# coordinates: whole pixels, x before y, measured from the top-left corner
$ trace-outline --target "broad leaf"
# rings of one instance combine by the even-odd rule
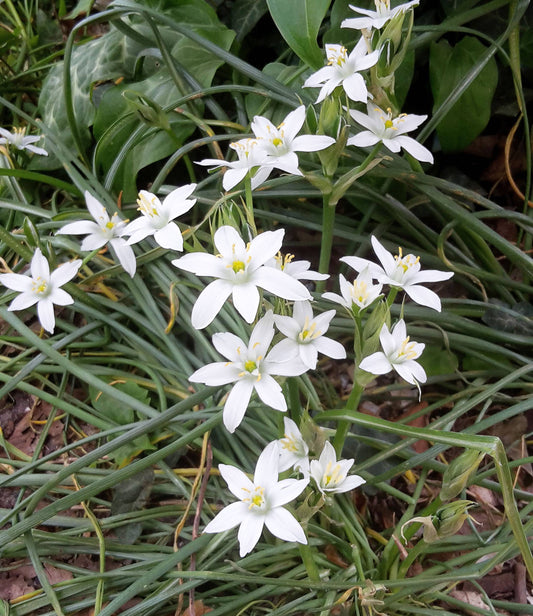
[[[317,36],[322,22],[330,5],[330,0],[266,0],[272,17],[282,36],[293,51],[307,64],[316,70],[324,64],[324,56],[317,43]]]
[[[436,129],[443,151],[459,151],[463,149],[484,130],[489,120],[491,112],[491,102],[497,85],[498,73],[496,62],[493,56],[476,78],[472,80],[464,92],[439,123]],[[456,88],[461,85],[471,70],[479,63],[479,59],[486,51],[486,47],[474,37],[465,37],[453,48],[444,40],[433,44],[430,51],[430,78],[434,101],[434,113]]]

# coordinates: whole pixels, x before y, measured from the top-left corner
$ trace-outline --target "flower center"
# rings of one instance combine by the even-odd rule
[[[383,16],[389,13],[390,11],[390,0],[375,0],[376,9],[379,16]]]
[[[151,218],[159,216],[156,205],[157,205],[158,200],[156,196],[152,194],[152,198],[150,199],[144,194],[139,194],[139,198],[137,199],[138,209],[141,213]]]
[[[245,269],[245,264],[243,261],[239,260],[234,260],[232,266],[233,271],[237,274],[238,272],[246,270]]]
[[[275,137],[272,141],[273,145],[277,147],[283,144],[283,140],[279,137]]]
[[[281,252],[277,252],[279,253],[274,257],[276,262],[277,267],[282,271],[283,271],[288,264],[294,259],[294,255],[289,253],[284,256],[283,256]]]
[[[244,366],[245,370],[250,373],[254,373],[252,372],[257,369],[257,365],[255,361],[251,360],[247,360],[246,362],[245,360]]]
[[[369,295],[367,282],[363,281],[359,281],[355,280],[353,284],[352,295],[354,302],[358,304],[364,304],[367,299]]]
[[[394,258],[396,262],[396,268],[403,270],[404,274],[410,269],[419,263],[420,259],[419,255],[416,259],[413,254],[409,254],[404,257],[402,253],[402,249],[400,246],[398,249],[398,255],[395,255]]]
[[[32,288],[32,292],[38,295],[42,295],[44,296],[48,291],[48,282],[40,277],[38,277],[33,281]]]
[[[282,448],[287,450],[295,454],[300,457],[305,457],[306,453],[304,446],[300,439],[296,436],[287,432],[280,441]]]
[[[347,52],[346,48],[342,46],[338,51],[336,48],[330,48],[328,56],[328,65],[336,65],[341,68],[346,64],[347,58]]]
[[[315,328],[318,327],[314,321],[309,324],[309,317],[305,318],[304,326],[298,336],[299,342],[304,343],[308,343],[312,341],[321,336],[321,332]]]
[[[342,475],[341,466],[337,463],[334,467],[330,460],[327,464],[326,469],[323,476],[323,487],[334,487],[338,485],[342,480]]]
[[[253,491],[246,490],[250,495],[242,500],[245,502],[249,503],[249,510],[255,510],[253,509],[261,510],[265,509],[266,503],[264,493],[265,491],[263,487],[259,486],[255,486]]]
[[[410,342],[410,338],[409,336],[403,340],[399,348],[397,355],[397,359],[401,361],[405,361],[415,359],[418,355],[415,349],[416,343],[414,342]]]

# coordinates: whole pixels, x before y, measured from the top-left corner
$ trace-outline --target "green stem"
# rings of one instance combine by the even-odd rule
[[[349,432],[352,422],[348,420],[339,420],[337,428],[333,441],[333,444],[338,458],[340,458],[348,432]],[[351,393],[346,403],[345,410],[354,411],[357,409],[362,394],[365,388],[357,383],[354,383]]]
[[[299,549],[302,560],[305,567],[310,580],[313,582],[320,582],[320,576],[318,568],[314,559],[314,554],[312,548],[307,544],[299,544]]]
[[[391,287],[386,302],[388,307],[390,308],[394,301],[398,293],[399,289],[399,287]]]
[[[427,546],[426,542],[421,538],[416,545],[410,550],[407,556],[400,566],[398,572],[398,578],[400,579],[406,577],[408,570],[411,565],[420,554],[423,553]]]
[[[255,237],[257,235],[257,231],[254,214],[253,203],[252,191],[251,184],[251,177],[249,172],[245,178],[245,189],[246,211],[246,218],[249,225]]]
[[[335,205],[329,205],[330,193],[325,193],[323,197],[322,228],[322,236],[319,263],[319,273],[327,274],[329,271],[333,238],[335,215]],[[326,281],[322,280],[316,282],[316,291],[321,294],[324,290]]]

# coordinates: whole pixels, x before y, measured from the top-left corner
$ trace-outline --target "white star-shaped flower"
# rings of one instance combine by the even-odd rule
[[[278,482],[278,463],[279,457],[278,444],[275,440],[265,448],[259,457],[252,482],[240,469],[230,465],[220,464],[219,470],[229,489],[239,500],[225,507],[205,528],[206,533],[217,533],[239,526],[238,536],[241,559],[256,546],[265,525],[273,535],[283,540],[308,544],[303,529],[291,513],[284,506],[299,496],[308,483],[308,479],[285,479]]]
[[[413,0],[390,9],[390,0],[375,0],[376,11],[369,10],[349,5],[351,9],[360,14],[366,17],[351,18],[345,19],[341,24],[341,28],[350,28],[360,30],[365,29],[369,30],[382,28],[385,24],[399,14],[405,12],[413,7],[418,6],[420,0]]]
[[[124,235],[131,235],[127,242],[129,245],[134,244],[153,234],[154,239],[162,248],[183,251],[183,239],[180,229],[173,220],[191,209],[197,200],[188,198],[196,188],[196,184],[190,184],[175,189],[161,202],[157,196],[145,190],[141,190],[137,200],[138,208],[142,215],[128,224],[124,230]]]
[[[217,278],[202,291],[195,304],[191,316],[191,322],[196,329],[202,329],[211,323],[230,295],[237,310],[248,323],[252,323],[256,315],[260,300],[258,287],[282,298],[295,301],[311,298],[309,292],[302,283],[282,271],[265,265],[280,249],[284,234],[283,229],[261,233],[246,245],[236,230],[230,226],[222,226],[215,232],[214,243],[218,252],[217,256],[204,253],[191,253],[173,261],[174,266],[201,276],[212,276]]]
[[[359,365],[361,369],[372,374],[379,375],[386,374],[394,369],[405,381],[418,387],[420,383],[424,383],[427,379],[426,373],[420,364],[415,361],[422,353],[425,347],[423,343],[412,342],[407,335],[405,322],[401,318],[390,332],[386,324],[383,325],[380,334],[380,342],[383,350],[375,353],[363,359]]]
[[[8,273],[0,275],[0,283],[6,287],[20,293],[11,303],[7,310],[12,311],[22,310],[37,304],[37,311],[39,320],[43,328],[50,333],[53,333],[55,326],[54,304],[62,306],[71,305],[74,301],[70,294],[60,288],[75,277],[82,263],[80,259],[60,265],[56,270],[50,273],[49,263],[38,247],[32,258],[30,266],[30,275]]]
[[[32,145],[42,138],[39,136],[26,136],[25,134],[26,128],[14,127],[12,133],[0,127],[0,145],[10,145],[20,150],[26,150],[39,155],[48,156],[48,153],[45,149]]]
[[[320,69],[309,77],[302,87],[321,87],[316,103],[321,102],[334,91],[337,86],[341,85],[349,98],[354,101],[367,102],[369,95],[364,77],[359,73],[373,66],[378,62],[380,51],[378,50],[368,53],[366,40],[362,37],[349,55],[344,46],[336,44],[329,44],[325,46],[328,61],[328,65]]]
[[[282,472],[291,468],[302,473],[305,477],[309,475],[309,448],[295,422],[288,417],[284,417],[284,436],[278,442],[280,447],[279,472]]]
[[[312,460],[310,463],[310,474],[322,494],[331,493],[340,493],[350,491],[365,483],[364,479],[357,475],[347,475],[355,460],[351,459],[337,460],[335,450],[331,443],[326,442],[318,460]]]
[[[282,255],[280,251],[277,255],[264,264],[279,270],[298,280],[325,280],[329,278],[329,274],[322,274],[310,269],[311,263],[306,260],[302,260],[294,261],[294,254],[288,254]]]
[[[294,175],[304,175],[298,168],[298,157],[296,152],[312,152],[324,149],[336,142],[333,138],[323,135],[303,135],[297,136],[305,121],[305,107],[302,105],[295,110],[289,113],[281,124],[277,127],[267,118],[260,116],[255,116],[251,125],[252,130],[259,141],[259,145],[266,154],[266,162],[273,167]]]
[[[339,284],[341,295],[335,293],[327,292],[322,295],[323,298],[338,303],[349,310],[352,313],[357,314],[368,307],[380,296],[383,284],[379,283],[374,285],[368,267],[361,271],[353,283],[348,282],[342,274],[339,275]]]
[[[383,284],[403,289],[408,296],[416,303],[441,311],[441,300],[436,293],[424,287],[420,283],[434,282],[447,280],[453,276],[453,272],[444,272],[437,270],[420,270],[420,259],[411,254],[403,255],[401,247],[397,256],[393,255],[386,250],[376,237],[372,236],[371,241],[375,252],[382,266],[380,266],[368,260],[353,256],[344,257],[340,259],[358,272],[362,272],[367,267],[371,276]]]
[[[290,361],[273,350],[268,354],[268,349],[274,335],[274,319],[272,311],[268,311],[264,317],[258,321],[252,332],[248,344],[232,333],[216,333],[211,340],[219,353],[225,357],[228,361],[211,363],[194,372],[188,379],[192,382],[198,382],[210,386],[219,386],[235,383],[226,401],[223,411],[223,422],[229,432],[234,432],[242,420],[247,409],[252,393],[255,391],[263,403],[270,407],[282,412],[288,410],[281,386],[275,380],[272,375],[285,376],[298,376],[308,369],[301,363],[295,360]]]
[[[274,319],[277,327],[287,338],[281,341],[274,347],[280,356],[293,357],[298,357],[308,369],[315,369],[317,364],[318,352],[335,359],[342,359],[346,357],[346,351],[340,343],[324,335],[328,330],[330,322],[335,315],[335,310],[325,312],[315,317],[311,305],[308,301],[299,301],[294,303],[292,317],[275,315]]]
[[[122,220],[116,212],[110,217],[104,206],[86,190],[84,194],[87,207],[94,221],[85,220],[68,223],[58,230],[56,234],[69,235],[87,235],[80,247],[82,251],[90,251],[99,249],[109,243],[114,250],[119,261],[124,269],[132,278],[135,274],[136,268],[136,259],[132,248],[127,243],[124,237],[127,221]]]
[[[249,174],[251,175],[251,186],[253,190],[266,181],[273,168],[267,161],[266,153],[259,143],[258,139],[246,138],[230,144],[230,146],[237,154],[239,160],[229,162],[216,159],[205,159],[197,163],[204,166],[223,167],[227,168],[224,174],[222,182],[224,190],[228,191],[237,185]]]
[[[362,131],[347,140],[347,144],[362,147],[372,146],[380,142],[392,152],[398,153],[402,148],[419,161],[433,163],[433,155],[428,149],[411,137],[404,134],[414,130],[426,119],[428,115],[401,114],[393,119],[391,109],[386,112],[369,102],[367,106],[368,115],[356,110],[350,110],[351,117],[368,130]]]

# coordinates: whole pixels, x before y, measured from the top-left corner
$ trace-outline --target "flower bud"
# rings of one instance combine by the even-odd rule
[[[466,500],[459,500],[444,505],[437,510],[435,514],[427,516],[419,516],[415,517],[403,524],[401,529],[402,537],[404,527],[413,523],[420,523],[424,526],[423,537],[424,541],[429,544],[454,535],[459,531],[468,516],[467,510],[476,503]]]
[[[464,452],[450,463],[443,474],[442,481],[442,488],[440,494],[441,501],[448,501],[456,497],[469,483],[470,478],[475,474],[485,454],[477,450],[469,449]]]

